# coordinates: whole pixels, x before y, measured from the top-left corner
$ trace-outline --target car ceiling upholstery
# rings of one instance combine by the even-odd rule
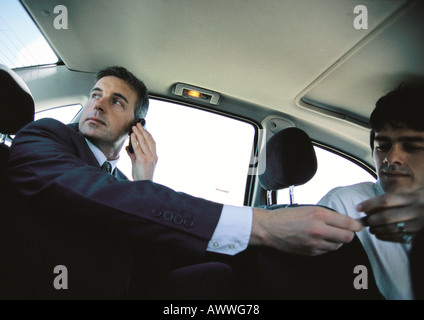
[[[178,0],[129,0],[121,1],[89,0],[22,0],[23,4],[66,66],[66,72],[77,71],[63,77],[89,79],[85,73],[91,74],[107,65],[123,65],[142,78],[153,95],[172,98],[171,88],[174,84],[180,82],[219,92],[223,97],[221,105],[213,108],[243,115],[256,120],[267,128],[270,113],[280,117],[285,116],[297,126],[305,129],[314,140],[326,142],[372,164],[369,154],[367,121],[377,99],[403,81],[424,74],[424,3],[420,1],[387,0],[383,1],[367,0],[360,1],[348,0]],[[68,10],[68,30],[55,30],[53,22],[55,15],[52,10],[58,5],[65,5]],[[355,30],[352,23],[357,15],[352,11],[357,4],[368,8],[368,29]],[[238,102],[239,108],[230,107]]]

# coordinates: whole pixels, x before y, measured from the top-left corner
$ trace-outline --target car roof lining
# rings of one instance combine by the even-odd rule
[[[351,1],[319,0],[307,0],[297,1],[295,6],[292,2],[272,1],[251,1],[246,5],[239,1],[209,1],[205,0],[161,1],[126,1],[125,6],[120,2],[93,0],[88,5],[86,1],[74,1],[66,3],[69,14],[69,28],[65,30],[55,30],[53,22],[55,15],[46,16],[42,10],[50,10],[64,1],[48,0],[41,1],[25,0],[24,4],[65,64],[70,70],[93,72],[106,65],[117,64],[125,66],[141,77],[152,91],[160,91],[176,82],[192,84],[280,111],[292,102],[294,97],[336,62],[348,51],[404,5],[404,1],[362,1],[368,8],[369,30],[357,30],[353,29],[353,6]],[[163,83],[161,79],[167,79],[169,83]]]

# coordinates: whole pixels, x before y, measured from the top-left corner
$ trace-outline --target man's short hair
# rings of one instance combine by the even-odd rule
[[[418,131],[424,131],[424,84],[420,82],[416,83],[402,84],[397,88],[379,99],[376,104],[376,106],[370,117],[371,132],[370,141],[371,149],[374,150],[374,141],[376,132],[384,128],[385,125],[390,125],[396,128],[406,127]]]
[[[111,66],[102,69],[96,73],[96,82],[102,78],[108,76],[113,76],[118,78],[124,81],[137,93],[138,97],[136,104],[135,111],[135,118],[137,119],[145,117],[147,113],[149,105],[148,91],[144,83],[130,72],[126,68],[118,66]]]

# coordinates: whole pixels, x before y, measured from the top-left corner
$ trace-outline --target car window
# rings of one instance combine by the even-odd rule
[[[71,123],[73,120],[77,115],[82,108],[83,107],[79,104],[75,104],[77,105],[71,105],[59,107],[41,111],[36,113],[35,114],[35,120],[37,120],[43,118],[53,118],[66,124]]]
[[[157,145],[158,161],[154,177],[154,181],[176,190],[217,202],[233,205],[243,205],[249,166],[255,134],[255,128],[251,124],[221,115],[172,103],[151,99],[148,114],[146,118],[146,128],[153,136]],[[131,164],[124,148],[118,166],[128,177],[131,177]]]
[[[54,64],[58,62],[58,58],[49,45],[39,30],[20,3],[16,0],[11,0],[7,1],[0,1],[0,63],[11,68],[18,68],[42,65],[50,64]]]
[[[150,99],[150,105],[148,114],[146,118],[146,128],[153,136],[157,145],[157,152],[159,159],[155,172],[154,181],[176,190],[217,202],[234,205],[243,205],[250,159],[255,135],[255,130],[252,125],[245,122],[209,112],[159,100]],[[35,120],[48,117],[58,120],[64,123],[70,123],[76,116],[81,109],[81,105],[71,105],[47,110],[36,113]],[[121,152],[118,167],[131,179],[131,162],[124,147]]]
[[[319,147],[315,146],[315,150],[318,164],[318,168],[314,177],[306,184],[294,188],[294,202],[301,204],[316,204],[327,192],[336,187],[341,186],[345,186],[367,181],[375,182],[376,180],[373,175],[358,165],[343,157]],[[289,190],[287,189],[277,191],[277,204],[286,204],[290,203]]]

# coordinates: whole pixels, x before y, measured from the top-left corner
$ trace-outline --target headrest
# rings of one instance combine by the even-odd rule
[[[315,151],[312,143],[308,135],[300,129],[296,128],[288,128],[279,132],[268,140],[265,150],[266,154],[262,149],[261,158],[265,163],[265,169],[263,174],[259,175],[260,183],[265,190],[279,190],[293,186],[301,185],[309,181],[315,175],[317,168],[317,161]]]
[[[24,126],[34,120],[34,101],[29,89],[22,79],[12,70],[5,66],[0,64],[0,95],[2,99],[0,103],[0,132],[4,134],[15,134]]]

